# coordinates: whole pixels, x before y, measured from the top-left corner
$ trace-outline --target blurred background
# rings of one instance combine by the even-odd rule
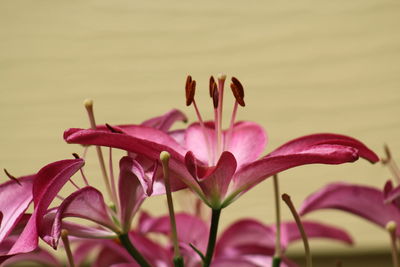
[[[213,118],[213,109],[208,94],[208,78],[221,72],[238,77],[245,87],[246,107],[239,110],[238,119],[255,121],[264,126],[269,135],[268,152],[285,142],[298,136],[319,132],[340,133],[357,137],[383,157],[383,143],[388,144],[395,158],[400,159],[400,50],[399,19],[400,5],[398,1],[365,0],[353,1],[297,1],[293,2],[253,1],[130,1],[126,0],[104,1],[5,0],[0,2],[0,121],[2,128],[0,135],[0,168],[6,168],[15,176],[33,173],[49,162],[71,157],[72,152],[82,153],[82,147],[65,144],[61,134],[69,127],[89,127],[83,104],[84,98],[93,98],[97,123],[137,123],[177,107],[187,114],[192,122],[195,118],[193,109],[185,106],[184,87],[186,75],[191,74],[197,82],[196,100],[204,118]],[[385,231],[354,216],[336,211],[315,212],[306,217],[342,226],[347,229],[355,239],[354,247],[320,241],[312,242],[311,248],[316,258],[344,259],[344,266],[368,266],[361,263],[352,265],[352,258],[376,257],[381,265],[384,259],[390,262],[389,249],[389,237]],[[306,196],[329,182],[340,180],[382,187],[391,174],[382,164],[371,165],[361,160],[353,164],[334,166],[312,165],[289,170],[280,175],[281,191],[290,194],[298,207]],[[272,223],[274,216],[272,181],[266,180],[224,211],[222,221],[224,227],[239,218],[254,217],[265,223]],[[94,151],[89,151],[86,171],[92,184],[103,186]],[[143,207],[155,215],[165,213],[164,197],[147,200]],[[224,118],[227,126],[234,100],[227,89]],[[289,248],[289,256],[302,255],[302,244]],[[284,218],[290,219],[289,212],[284,208]]]

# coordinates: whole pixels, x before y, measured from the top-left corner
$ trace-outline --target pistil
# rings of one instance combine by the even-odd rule
[[[223,149],[222,136],[222,118],[223,104],[224,84],[226,79],[226,75],[224,74],[219,74],[217,78],[218,80],[218,105],[217,110],[218,108],[217,115],[217,119],[215,123],[217,125],[215,125],[217,133],[217,159],[221,154]]]
[[[304,229],[303,225],[300,219],[300,217],[295,208],[293,204],[289,195],[287,194],[283,194],[282,197],[283,200],[286,204],[290,210],[294,218],[297,225],[299,231],[301,235],[304,247],[306,259],[306,267],[312,267],[312,259],[310,250],[307,236]]]
[[[178,240],[177,229],[174,209],[172,197],[169,176],[169,163],[170,155],[168,152],[164,151],[160,153],[160,160],[162,164],[163,168],[165,187],[169,214],[171,229],[171,235],[172,241],[174,248],[174,259],[173,259],[175,267],[179,267],[184,266],[183,263],[183,259],[180,253],[180,250]]]
[[[96,146],[96,150],[99,162],[102,175],[106,188],[108,194],[112,201],[116,202],[116,200],[113,196],[110,186],[110,183],[107,174],[103,155],[100,146]],[[87,99],[84,101],[84,105],[87,111],[90,123],[92,129],[96,129],[96,124],[93,109],[93,102],[91,99]]]
[[[397,248],[396,237],[397,224],[393,221],[389,221],[386,225],[386,228],[390,236],[391,244],[392,257],[393,267],[399,267],[398,250]]]
[[[71,249],[68,237],[68,231],[65,229],[64,228],[61,232],[61,238],[63,242],[65,251],[68,259],[69,265],[71,267],[75,267],[75,265]]]

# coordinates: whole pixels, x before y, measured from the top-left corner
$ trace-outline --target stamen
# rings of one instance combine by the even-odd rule
[[[82,189],[72,180],[72,179],[71,177],[69,180],[69,182],[78,190]]]
[[[289,208],[294,218],[297,225],[299,231],[301,235],[304,247],[306,259],[306,267],[312,267],[312,261],[311,254],[307,237],[303,226],[299,216],[293,204],[289,195],[287,194],[283,194],[282,197],[283,200]]]
[[[112,199],[112,193],[110,187],[110,183],[107,174],[103,156],[100,146],[96,146],[96,150],[99,162],[102,175],[106,188],[107,192],[111,199]],[[96,129],[96,124],[93,109],[93,101],[90,99],[86,99],[84,102],[85,107],[87,111],[90,123],[92,129]]]
[[[108,129],[113,133],[118,133],[122,134],[124,133],[120,130],[114,127],[107,123],[105,124]]]
[[[399,267],[400,265],[399,266],[398,252],[396,240],[396,232],[397,226],[396,222],[392,221],[389,221],[386,225],[386,229],[388,232],[390,236],[391,242],[392,260],[393,264],[394,267]]]
[[[213,98],[214,92],[214,91],[219,89],[217,89],[217,85],[213,76],[210,76],[209,85],[209,93],[211,98]]]
[[[385,143],[384,147],[386,158],[381,159],[381,161],[384,165],[388,165],[389,169],[394,177],[398,185],[399,183],[400,185],[400,170],[396,163],[392,157],[392,156],[391,152],[389,148]]]
[[[186,95],[186,105],[189,106],[192,102],[202,130],[207,148],[209,163],[210,165],[212,161],[211,156],[211,151],[210,141],[208,140],[208,136],[207,134],[205,125],[198,108],[196,102],[194,98],[195,94],[195,88],[196,84],[195,80],[192,80],[192,78],[189,74],[186,81],[185,89]]]
[[[81,167],[80,170],[81,176],[86,186],[89,186],[89,184],[87,180],[85,174],[84,176],[83,170]],[[74,158],[78,159],[80,158],[78,154],[77,153],[73,153],[71,154],[75,157]]]
[[[65,229],[64,228],[61,232],[61,238],[63,242],[66,254],[69,262],[69,266],[71,267],[75,267],[75,265],[71,249],[68,237],[69,232]]]
[[[59,200],[64,201],[65,199],[65,198],[59,195],[56,195],[56,196]]]
[[[16,176],[11,175],[5,168],[3,169],[8,178],[14,181],[20,186],[22,186],[21,182],[15,177]]]
[[[242,85],[238,79],[234,77],[232,77],[232,82],[230,86],[233,94],[236,100],[240,105],[244,107],[245,106],[244,97],[244,90]]]
[[[187,78],[185,87],[186,99],[186,105],[189,106],[190,106],[194,99],[196,85],[196,81],[191,79],[193,78],[189,75]]]
[[[238,105],[245,106],[244,97],[244,90],[242,85],[238,79],[234,77],[232,77],[231,89],[236,100],[234,103],[230,124],[227,136],[225,143],[225,147],[228,147],[232,136],[233,134],[233,129],[236,118],[237,113]]]
[[[169,213],[171,228],[171,236],[174,248],[174,262],[179,261],[177,262],[183,261],[180,251],[178,240],[176,223],[173,202],[171,192],[170,182],[169,177],[169,163],[170,155],[167,151],[162,151],[160,154],[160,158],[163,168],[165,187],[167,199]]]

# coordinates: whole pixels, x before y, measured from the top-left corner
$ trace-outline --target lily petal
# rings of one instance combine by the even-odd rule
[[[325,238],[342,242],[349,245],[353,244],[353,241],[350,235],[344,230],[340,228],[326,224],[317,222],[304,220],[302,221],[306,234],[308,238]],[[301,240],[301,235],[295,222],[283,222],[282,225],[282,246],[285,248],[292,243],[296,241]]]
[[[321,133],[319,134],[314,134],[305,136],[292,140],[288,142],[276,149],[267,156],[286,155],[296,153],[313,146],[325,144],[348,146],[357,149],[359,156],[373,163],[378,162],[380,158],[371,150],[364,144],[358,140],[348,136],[336,134],[326,133]]]
[[[163,115],[156,117],[152,118],[141,123],[141,125],[155,128],[165,132],[167,132],[175,122],[180,121],[187,122],[187,118],[185,114],[181,111],[177,109],[172,109],[172,110]]]
[[[304,201],[300,210],[300,214],[304,215],[312,211],[323,209],[336,209],[348,212],[361,217],[384,228],[388,222],[392,220],[400,224],[400,209],[392,203],[384,204],[384,194],[379,190],[368,186],[354,185],[342,183],[334,183],[322,188],[322,189],[312,194]],[[396,234],[400,237],[400,229],[398,229]]]
[[[116,233],[110,230],[102,228],[82,225],[66,221],[62,221],[62,229],[67,229],[70,236],[86,238],[99,238],[104,239],[115,238],[117,237]],[[58,208],[53,208],[47,212],[42,221],[40,227],[40,237],[47,243],[55,249],[58,245],[53,243],[58,242],[59,235],[57,238],[57,232],[54,236],[53,232],[54,222]]]
[[[186,151],[170,137],[165,133],[152,128],[137,126],[136,128],[140,132],[139,136],[146,138],[158,137],[153,141],[151,141],[126,134],[116,133],[97,130],[70,129],[64,132],[64,139],[69,143],[75,143],[85,145],[95,145],[112,147],[122,149],[131,152],[146,156],[149,159],[154,161],[159,160],[159,156],[162,151],[166,151],[170,153],[171,187],[173,191],[185,188],[186,186],[190,186],[192,189],[200,191],[200,189],[193,179],[189,179],[190,175],[187,171],[184,162],[184,154]],[[157,143],[161,139],[165,140],[162,144]]]
[[[393,188],[393,185],[391,181],[389,179],[385,185],[384,190],[385,203],[393,202],[399,207],[400,207],[399,202],[400,204],[400,186]]]
[[[73,193],[64,200],[61,204],[57,210],[52,229],[52,235],[53,239],[51,245],[55,248],[57,247],[63,225],[62,219],[66,217],[74,217],[86,219],[95,222],[108,228],[112,230],[117,231],[112,220],[111,220],[109,214],[108,216],[107,208],[102,195],[98,190],[92,187],[87,186]]]
[[[33,198],[35,206],[34,211],[27,224],[16,242],[6,254],[7,255],[0,256],[0,261],[3,261],[13,255],[17,254],[30,252],[37,248],[38,244],[38,228],[47,209],[62,187],[70,178],[75,173],[84,165],[84,161],[81,159],[74,159],[72,160],[64,160],[55,162],[45,166],[36,175],[33,186]]]
[[[219,206],[224,198],[228,189],[231,180],[236,170],[237,164],[235,158],[232,153],[226,151],[221,154],[220,159],[215,167],[207,168],[202,168],[196,164],[195,158],[193,156],[191,152],[188,152],[185,159],[189,171],[199,183],[199,184],[202,189],[202,191],[208,200],[208,204],[212,206]]]
[[[246,254],[254,254],[273,255],[275,244],[275,230],[271,227],[265,225],[254,219],[242,219],[232,224],[223,232],[218,241],[215,252],[216,257],[233,257],[242,254],[246,251]]]
[[[121,210],[121,219],[122,229],[125,233],[129,231],[133,217],[143,202],[146,197],[142,186],[139,180],[145,181],[146,179],[144,171],[140,165],[136,161],[129,157],[123,157],[120,161],[119,191],[119,203]]]
[[[336,145],[329,145],[323,144],[310,147],[297,153],[281,155],[270,155],[252,163],[246,165],[237,171],[233,179],[233,186],[228,201],[227,205],[236,197],[272,175],[294,167],[309,164],[339,164],[349,162],[353,162],[358,159],[357,150],[346,146]]]
[[[0,185],[0,211],[2,215],[1,225],[0,230],[0,243],[6,238],[18,223],[21,218],[31,203],[33,198],[32,194],[32,190],[34,175],[23,177],[18,179],[19,185],[16,181],[12,180],[9,181]]]
[[[207,237],[209,229],[206,223],[199,218],[190,214],[184,213],[177,213],[175,216],[176,220],[179,242],[187,245],[191,244],[195,245],[198,249],[205,250],[208,241]],[[169,236],[171,232],[170,220],[169,216],[153,217],[146,213],[142,213],[139,219],[139,229],[140,233],[144,234],[153,233],[157,233]],[[190,251],[193,252],[193,251],[190,247]]]
[[[233,128],[233,132],[230,139],[228,140],[229,132],[225,131],[224,134],[225,138],[225,142],[229,141],[229,143],[225,145],[227,151],[229,151],[234,155],[238,165],[238,168],[244,164],[251,162],[259,158],[263,152],[268,141],[266,132],[262,127],[254,122],[243,121],[235,124]]]

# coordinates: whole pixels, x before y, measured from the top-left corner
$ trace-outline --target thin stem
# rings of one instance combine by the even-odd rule
[[[134,247],[129,238],[128,234],[121,234],[120,236],[119,234],[119,239],[121,242],[121,243],[130,254],[136,261],[141,267],[151,267],[151,266],[138,250]]]
[[[312,267],[312,261],[311,254],[307,237],[303,226],[299,216],[291,200],[289,195],[283,193],[282,198],[283,200],[289,208],[294,218],[301,235],[304,247],[306,258],[306,267]]]
[[[96,146],[96,150],[99,162],[102,175],[106,188],[108,194],[110,198],[114,201],[110,187],[110,183],[108,178],[104,161],[104,159],[100,146]],[[85,100],[84,103],[85,107],[87,111],[90,123],[92,129],[96,129],[96,124],[93,109],[93,101],[91,100]]]
[[[90,186],[89,185],[88,181],[83,171],[83,168],[80,168],[80,172],[83,180],[86,186]]]
[[[166,194],[168,206],[169,215],[171,227],[171,235],[174,248],[174,266],[176,267],[183,266],[183,259],[180,253],[177,231],[175,216],[173,202],[171,193],[171,189],[169,177],[169,163],[170,155],[168,152],[164,151],[160,153],[160,158],[163,168],[165,188],[166,190]]]
[[[280,205],[280,201],[279,197],[280,195],[279,190],[278,177],[276,174],[273,176],[274,196],[275,207],[276,221],[276,232],[275,247],[275,251],[274,258],[278,258],[280,259],[282,255],[281,244],[281,218]],[[280,265],[280,261],[279,261],[276,266],[279,267]]]
[[[207,249],[204,261],[203,262],[203,267],[209,267],[211,263],[214,252],[216,241],[218,229],[219,220],[221,212],[221,208],[216,210],[212,209],[211,225],[210,228],[208,243]]]
[[[68,259],[69,265],[71,267],[75,267],[75,265],[71,249],[68,237],[68,231],[65,229],[64,228],[61,232],[61,238],[63,242],[65,251]]]
[[[396,234],[397,224],[393,221],[389,221],[386,226],[386,228],[390,236],[391,242],[392,261],[394,267],[399,267],[400,265],[399,266],[398,252],[396,240]]]

